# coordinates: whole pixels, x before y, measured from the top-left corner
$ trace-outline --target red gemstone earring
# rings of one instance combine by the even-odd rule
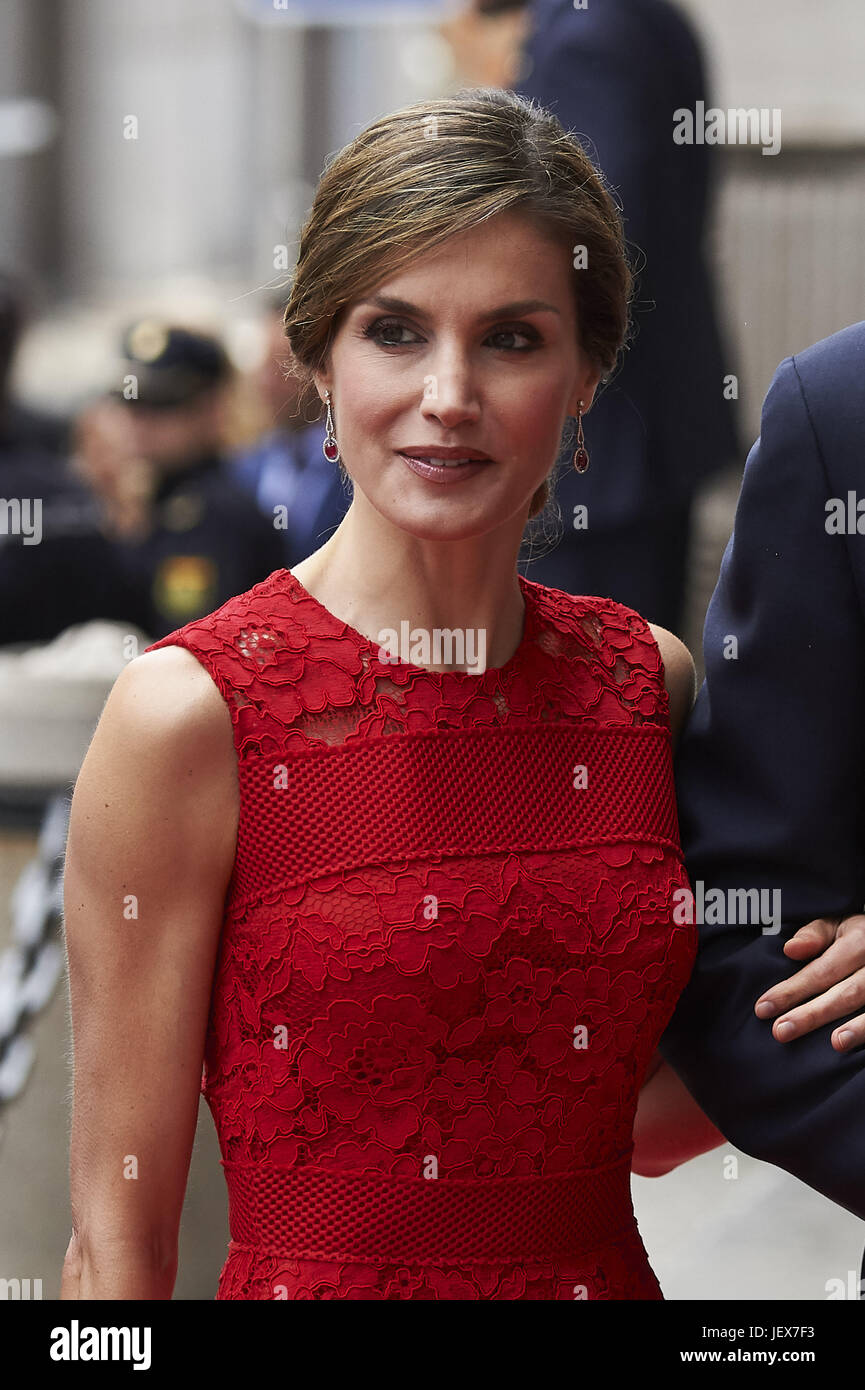
[[[581,400],[578,405],[578,424],[577,447],[575,452],[573,461],[576,472],[583,473],[589,468],[589,455],[586,449],[583,428],[582,417],[583,401]]]
[[[332,463],[338,462],[340,458],[340,453],[334,432],[330,390],[326,390],[325,398],[327,408],[326,427],[326,436],[322,446],[325,458]]]

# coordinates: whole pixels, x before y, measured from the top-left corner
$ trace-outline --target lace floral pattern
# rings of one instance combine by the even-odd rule
[[[522,641],[508,664],[477,675],[380,662],[377,646],[324,609],[287,570],[281,570],[230,603],[151,645],[185,645],[210,673],[231,710],[242,795],[238,859],[228,896],[213,991],[202,1081],[226,1163],[257,1171],[422,1180],[433,1162],[438,1182],[583,1177],[628,1159],[640,1081],[694,963],[696,932],[673,917],[673,893],[687,886],[675,814],[667,702],[659,651],[642,617],[612,600],[570,596],[520,578],[527,613]],[[286,1240],[232,1239],[216,1297],[223,1299],[488,1299],[661,1298],[625,1194],[593,1212],[583,1245],[553,1261],[414,1258],[409,1226],[398,1258],[314,1258],[291,1247],[291,1213],[285,1213]],[[387,854],[344,849],[371,844],[379,826],[387,825]],[[463,760],[444,798],[441,777],[453,748]],[[572,778],[571,757],[585,759],[588,789]],[[524,813],[531,850],[510,843]]]

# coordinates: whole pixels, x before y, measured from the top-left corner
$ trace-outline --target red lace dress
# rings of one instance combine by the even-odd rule
[[[479,675],[382,662],[378,645],[335,618],[284,568],[218,609],[151,644],[186,646],[210,674],[232,713],[240,789],[239,832],[212,994],[202,1085],[216,1125],[228,1189],[231,1242],[218,1285],[218,1299],[661,1299],[637,1229],[630,1196],[632,1128],[641,1080],[694,961],[696,928],[674,922],[673,890],[688,887],[678,836],[666,695],[659,649],[640,615],[609,599],[571,596],[520,577],[526,608],[522,642],[508,663]]]

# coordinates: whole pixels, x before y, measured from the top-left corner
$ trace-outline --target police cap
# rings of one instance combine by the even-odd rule
[[[135,378],[136,390],[132,393],[127,385],[113,393],[130,404],[168,408],[185,404],[227,380],[232,372],[226,352],[214,336],[153,319],[144,319],[130,326],[123,335],[121,351],[124,358],[124,373]]]

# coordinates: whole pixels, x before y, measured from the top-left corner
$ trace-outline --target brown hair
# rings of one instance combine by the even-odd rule
[[[306,378],[324,368],[333,337],[348,306],[419,254],[499,213],[516,209],[531,217],[545,233],[559,238],[570,247],[585,246],[585,266],[573,274],[579,341],[585,353],[606,378],[614,369],[627,335],[632,282],[619,211],[600,174],[576,138],[564,130],[557,118],[536,102],[506,89],[465,88],[452,96],[419,102],[378,118],[327,161],[303,229],[283,322],[299,375]],[[529,519],[541,512],[551,493],[550,474],[532,498]]]

